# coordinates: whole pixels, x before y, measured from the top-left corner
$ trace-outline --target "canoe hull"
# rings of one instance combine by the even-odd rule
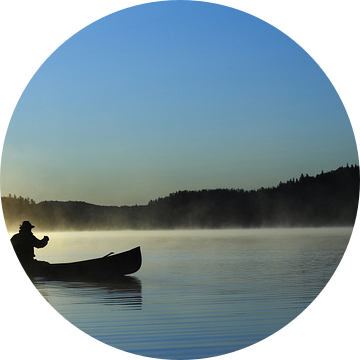
[[[119,279],[126,275],[134,273],[140,269],[142,262],[140,246],[125,252],[94,259],[68,263],[49,264],[40,262],[30,269],[27,272],[30,277],[43,277],[50,280],[77,281],[99,281]]]

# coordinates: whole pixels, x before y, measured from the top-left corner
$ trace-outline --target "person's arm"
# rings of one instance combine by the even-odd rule
[[[33,234],[32,238],[33,242],[33,246],[37,248],[41,248],[45,247],[48,243],[49,239],[47,236],[43,236],[45,237],[41,240],[37,239]]]

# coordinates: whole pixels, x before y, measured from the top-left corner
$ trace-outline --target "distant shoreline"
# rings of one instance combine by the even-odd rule
[[[19,224],[24,220],[28,220],[35,224],[37,230],[58,231],[132,230],[217,229],[275,228],[334,227],[353,227],[356,218],[359,196],[359,165],[348,165],[326,173],[322,172],[316,176],[302,175],[297,179],[291,179],[275,187],[246,191],[242,189],[218,189],[194,191],[179,191],[151,201],[146,205],[122,206],[101,206],[78,201],[45,201],[38,203],[31,199],[9,195],[1,198],[6,225],[9,231],[17,231]]]

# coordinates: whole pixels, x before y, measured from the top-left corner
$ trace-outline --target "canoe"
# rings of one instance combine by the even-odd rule
[[[142,261],[140,246],[130,250],[116,254],[111,253],[103,257],[88,260],[66,263],[56,263],[52,264],[41,262],[35,262],[31,268],[25,269],[28,274],[31,278],[41,277],[50,280],[79,281],[100,281],[121,279],[123,276],[134,273],[140,269]]]

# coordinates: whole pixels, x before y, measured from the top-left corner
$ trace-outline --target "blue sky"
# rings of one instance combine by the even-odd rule
[[[36,200],[79,200],[104,205],[145,204],[150,200],[180,190],[198,190],[206,188],[238,188],[251,189],[272,186],[304,173],[312,175],[358,161],[356,145],[350,122],[340,99],[328,78],[306,52],[280,31],[260,20],[238,10],[207,3],[181,1],[145,4],[115,13],[97,21],[76,34],[56,50],[45,62],[32,79],[21,97],[12,117],[4,144],[1,173],[1,192],[27,196]]]

